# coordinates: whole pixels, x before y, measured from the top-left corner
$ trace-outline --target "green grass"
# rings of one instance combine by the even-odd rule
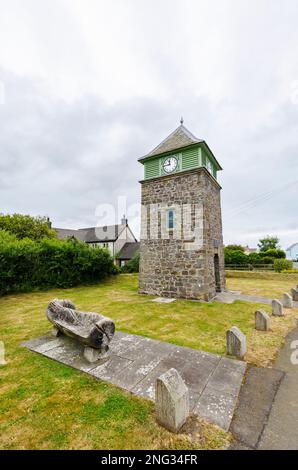
[[[247,294],[280,299],[283,293],[287,292],[290,293],[291,288],[298,286],[298,275],[294,274],[290,275],[273,273],[235,273],[229,272],[229,278],[227,278],[227,288],[231,290],[241,291],[242,293]],[[260,276],[263,275],[263,278]]]
[[[154,417],[154,407],[152,403],[134,397],[108,384],[97,381],[85,374],[33,353],[20,346],[21,342],[44,334],[50,326],[45,316],[46,305],[54,298],[70,298],[80,310],[104,313],[115,320],[117,329],[212,352],[225,354],[225,331],[234,324],[248,336],[248,361],[260,365],[266,365],[273,359],[286,334],[294,325],[297,310],[288,311],[285,318],[272,318],[273,330],[266,333],[254,331],[254,312],[259,305],[239,301],[232,304],[204,303],[179,300],[170,304],[152,303],[150,297],[139,295],[137,291],[137,276],[128,274],[114,277],[99,285],[12,295],[0,298],[0,340],[5,341],[7,365],[1,367],[0,408],[0,448],[5,449],[147,449],[220,448],[227,444],[227,436],[217,427],[195,420],[196,433],[192,430],[174,436],[156,424]]]

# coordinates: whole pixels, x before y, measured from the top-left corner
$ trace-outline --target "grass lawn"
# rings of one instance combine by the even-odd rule
[[[233,304],[203,303],[179,300],[171,304],[152,304],[150,297],[137,295],[137,276],[129,274],[115,277],[99,285],[13,295],[0,298],[0,340],[5,341],[7,365],[0,368],[0,448],[34,449],[38,448],[63,449],[157,449],[221,448],[228,444],[228,436],[218,428],[196,420],[188,428],[184,433],[174,435],[155,424],[153,404],[130,395],[112,386],[98,381],[84,374],[31,352],[19,346],[21,342],[41,335],[49,330],[49,324],[45,317],[45,308],[52,298],[70,298],[80,310],[100,312],[114,318],[118,329],[220,354],[225,353],[225,330],[235,324],[248,336],[248,360],[259,365],[266,365],[272,360],[285,335],[295,324],[294,320],[298,313],[297,309],[288,311],[285,318],[273,318],[273,330],[265,333],[254,331],[254,312],[260,305],[237,301]]]
[[[283,293],[287,292],[290,293],[291,288],[298,286],[298,276],[293,274],[293,275],[286,276],[283,274],[272,274],[268,279],[257,278],[259,279],[251,278],[247,278],[235,277],[227,278],[227,289],[232,290],[240,291],[244,294],[248,294],[272,298],[280,299]]]

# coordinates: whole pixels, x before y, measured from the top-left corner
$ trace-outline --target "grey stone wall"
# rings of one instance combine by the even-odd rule
[[[214,255],[218,254],[220,283],[220,290],[225,289],[224,261],[220,198],[220,186],[204,167],[193,170],[154,179],[142,181],[141,198],[142,207],[141,228],[139,292],[143,293],[168,297],[172,297],[210,300],[216,293],[214,262]],[[165,213],[168,208],[175,208],[176,222],[181,221],[182,230],[171,233],[165,231]],[[198,244],[189,241],[197,239]],[[186,223],[189,217],[191,224]],[[197,230],[195,237],[192,231]],[[190,230],[185,230],[188,225]]]

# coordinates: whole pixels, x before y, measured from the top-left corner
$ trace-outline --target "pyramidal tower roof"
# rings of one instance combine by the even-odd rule
[[[182,148],[191,145],[204,142],[203,140],[199,139],[192,134],[183,124],[183,120],[181,117],[181,124],[167,137],[156,147],[150,152],[138,160],[146,159],[150,157],[159,155],[169,151]]]

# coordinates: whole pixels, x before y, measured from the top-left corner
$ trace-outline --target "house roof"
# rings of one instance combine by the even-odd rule
[[[162,154],[169,151],[189,146],[195,144],[199,143],[203,143],[204,141],[196,137],[182,124],[176,129],[167,137],[156,147],[150,152],[144,156],[139,159],[139,161],[155,156]]]
[[[81,230],[86,230],[85,238],[85,242],[110,241],[115,241],[126,226],[126,225],[122,224],[118,224],[116,225],[105,226],[99,227],[94,227],[87,229],[83,229]]]
[[[84,241],[84,238],[85,234],[83,230],[70,229],[58,228],[54,228],[57,234],[57,238],[60,239],[67,239],[71,237],[74,237],[82,241]]]
[[[290,250],[294,247],[298,245],[298,242],[295,243],[291,245],[291,246],[286,249],[286,251],[289,251]]]
[[[131,259],[136,251],[140,249],[140,243],[138,242],[126,242],[120,251],[117,255],[117,259],[123,260],[127,260]]]
[[[106,226],[98,227],[93,227],[74,230],[70,229],[66,229],[54,228],[56,231],[59,239],[66,239],[70,237],[74,237],[78,239],[87,243],[98,242],[113,241],[117,240],[117,239],[126,226],[126,224],[117,224],[115,225]]]

